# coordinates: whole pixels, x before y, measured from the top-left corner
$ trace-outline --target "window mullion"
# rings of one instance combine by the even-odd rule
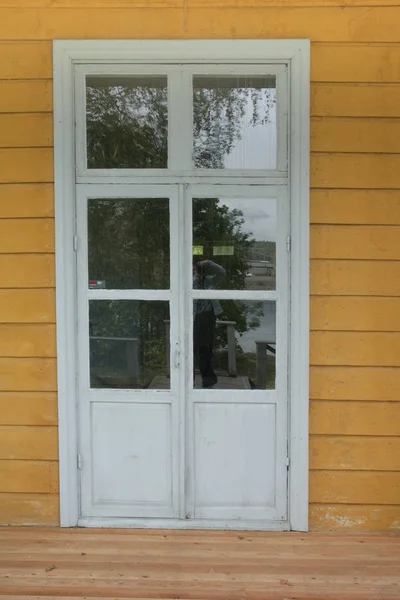
[[[192,167],[193,129],[192,102],[192,75],[188,72],[170,72],[168,85],[169,103],[169,110],[168,114],[169,122],[168,128],[169,170],[177,172],[190,171]]]

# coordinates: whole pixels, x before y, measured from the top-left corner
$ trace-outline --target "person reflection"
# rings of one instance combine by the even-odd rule
[[[219,300],[211,300],[204,298],[194,300],[194,326],[193,337],[194,361],[197,362],[201,375],[203,388],[212,388],[217,382],[217,377],[213,369],[212,363],[216,321],[217,316],[222,313],[222,308]],[[193,289],[215,289],[216,285],[226,277],[226,272],[224,268],[210,260],[204,260],[193,264]]]

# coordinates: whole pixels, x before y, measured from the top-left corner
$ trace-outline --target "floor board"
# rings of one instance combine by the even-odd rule
[[[98,599],[110,598],[117,600],[124,598],[146,599],[217,600],[337,600],[373,600],[400,599],[400,535],[356,535],[241,532],[108,530],[78,529],[0,528],[0,599],[24,600],[57,598]]]

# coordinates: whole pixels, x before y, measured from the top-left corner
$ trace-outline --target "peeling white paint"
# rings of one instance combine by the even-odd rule
[[[333,522],[338,526],[346,528],[351,528],[357,526],[359,526],[365,524],[366,520],[367,519],[362,517],[356,518],[351,518],[344,516],[333,516],[331,515],[330,517]]]

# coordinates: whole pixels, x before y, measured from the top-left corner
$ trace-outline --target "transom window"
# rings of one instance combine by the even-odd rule
[[[260,178],[287,174],[287,86],[285,65],[254,65],[247,67],[240,65],[222,65],[150,66],[137,65],[133,68],[121,65],[111,67],[95,66],[78,68],[78,97],[81,98],[77,132],[78,176],[105,176],[111,174],[124,177],[130,172],[148,177],[183,174],[201,177],[211,176],[230,177],[240,176]]]

